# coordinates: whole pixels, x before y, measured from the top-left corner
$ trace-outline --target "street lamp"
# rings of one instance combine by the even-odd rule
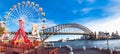
[[[109,37],[108,39],[109,33],[104,33],[107,37],[107,50],[109,50]]]

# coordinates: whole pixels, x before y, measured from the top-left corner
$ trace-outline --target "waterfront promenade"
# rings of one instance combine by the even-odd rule
[[[84,50],[81,48],[81,49],[74,49],[71,51],[70,48],[66,46],[63,47],[47,47],[47,48],[45,47],[45,48],[36,48],[36,49],[30,49],[30,50],[24,51],[24,49],[23,50],[22,49],[19,51],[19,50],[14,50],[11,48],[11,50],[7,50],[7,49],[4,52],[2,50],[0,54],[120,54],[120,52],[113,51],[112,53],[110,52],[110,50],[98,49],[98,48],[89,48],[89,49],[87,48],[87,49],[84,49]],[[15,48],[14,49],[15,49]],[[19,53],[18,53],[19,52]]]
[[[85,50],[81,48],[82,49],[73,49],[72,51],[68,48],[70,47],[63,47],[59,48],[59,51],[60,49],[59,54],[120,54],[120,52],[114,51],[111,52],[110,50],[101,49],[95,48],[89,48],[85,49]]]
[[[73,51],[74,53],[75,54],[111,54],[105,50],[104,52],[104,50],[92,49],[87,49],[85,50],[81,49],[77,49]]]

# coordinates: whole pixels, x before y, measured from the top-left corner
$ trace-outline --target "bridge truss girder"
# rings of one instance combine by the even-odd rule
[[[57,31],[59,31],[65,28],[70,28],[71,27],[80,29],[86,33],[77,34],[79,33],[75,33],[73,34],[82,35],[88,35],[92,38],[95,38],[95,36],[93,32],[89,29],[86,27],[79,24],[62,24],[48,28],[44,29],[43,31],[44,35],[43,33],[44,37],[45,35],[47,36],[43,38],[42,41],[44,41],[50,37],[52,35],[62,34]],[[65,34],[71,34],[69,33],[62,33]]]

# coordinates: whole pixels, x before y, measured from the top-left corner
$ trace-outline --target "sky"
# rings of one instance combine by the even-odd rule
[[[44,10],[44,11],[46,14],[47,23],[46,23],[48,27],[60,24],[71,23],[75,23],[80,24],[87,27],[88,28],[94,32],[95,31],[102,31],[113,32],[118,31],[120,34],[120,23],[119,25],[120,19],[120,0],[29,0],[31,1],[39,4]],[[0,20],[1,18],[2,20],[5,15],[6,11],[8,11],[10,7],[14,6],[12,5],[19,3],[17,2],[28,1],[26,0],[0,0]]]

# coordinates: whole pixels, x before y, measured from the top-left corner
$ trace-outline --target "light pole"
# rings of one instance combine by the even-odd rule
[[[105,33],[105,34],[107,37],[107,50],[109,50],[109,37],[108,39],[109,33]]]

